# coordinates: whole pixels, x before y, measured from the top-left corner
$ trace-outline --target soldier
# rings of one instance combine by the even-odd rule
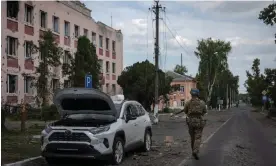
[[[190,137],[191,139],[191,143],[192,153],[195,159],[197,160],[199,159],[198,155],[201,142],[202,132],[204,127],[206,123],[206,120],[203,119],[203,115],[207,113],[205,102],[199,99],[199,90],[197,89],[191,89],[190,93],[192,97],[192,99],[191,100],[186,102],[184,108],[184,109],[177,113],[176,114],[183,112],[187,115],[186,120],[189,130]]]

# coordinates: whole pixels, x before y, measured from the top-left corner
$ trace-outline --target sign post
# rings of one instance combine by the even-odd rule
[[[92,88],[92,75],[85,75],[85,88]]]
[[[263,112],[266,108],[267,95],[266,97],[267,92],[268,91],[264,90],[262,92],[263,98],[262,96],[263,106]]]

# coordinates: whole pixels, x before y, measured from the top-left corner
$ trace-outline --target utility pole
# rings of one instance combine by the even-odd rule
[[[228,85],[227,83],[226,92],[226,109],[228,109]]]
[[[181,69],[183,67],[182,58],[182,52],[181,55]]]
[[[155,3],[155,4],[152,8],[153,13],[155,14],[156,28],[155,48],[155,97],[154,114],[155,119],[156,117],[155,123],[158,123],[158,113],[159,107],[158,109],[159,103],[159,96],[158,92],[159,86],[159,80],[158,76],[159,72],[159,18],[160,20],[159,15],[160,9],[162,9],[162,6],[160,5],[158,0],[156,0]]]

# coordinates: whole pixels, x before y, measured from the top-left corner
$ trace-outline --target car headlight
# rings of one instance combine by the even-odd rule
[[[110,128],[110,126],[105,126],[101,127],[95,128],[89,130],[91,133],[95,135],[109,130]]]

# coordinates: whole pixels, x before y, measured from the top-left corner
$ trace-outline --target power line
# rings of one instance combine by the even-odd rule
[[[180,47],[189,55],[191,54],[186,50],[187,49],[183,47],[183,46],[178,40],[171,30],[165,22],[163,21],[167,29],[168,29],[172,36],[177,42]]]

